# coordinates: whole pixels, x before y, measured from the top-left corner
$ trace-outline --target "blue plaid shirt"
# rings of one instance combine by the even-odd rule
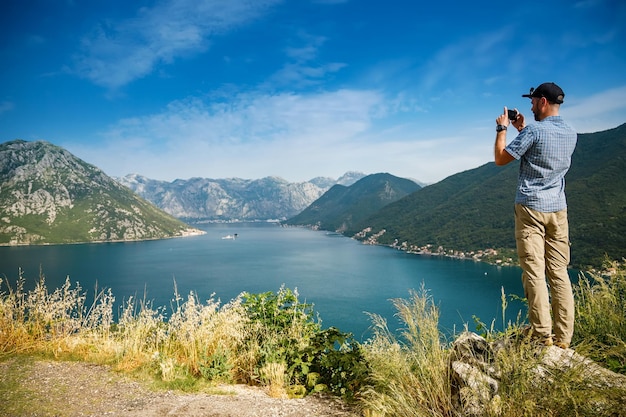
[[[515,202],[540,212],[556,212],[567,208],[565,193],[565,176],[571,164],[571,156],[575,148],[577,140],[577,133],[559,116],[550,116],[537,123],[529,125],[522,130],[519,135],[504,149],[516,159],[520,160],[520,166],[517,192]]]

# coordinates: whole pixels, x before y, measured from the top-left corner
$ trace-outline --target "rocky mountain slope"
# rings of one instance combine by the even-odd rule
[[[335,184],[351,185],[366,175],[355,172],[348,172],[337,180],[330,178],[318,177],[306,182],[292,183],[278,177],[267,177],[255,180],[236,178],[221,179],[193,178],[186,180],[178,179],[172,182],[154,180],[135,174],[116,179],[122,184],[173,216],[190,221],[211,220],[253,220],[284,219],[294,216],[303,210]]]
[[[66,150],[43,141],[31,142],[17,140],[0,144],[0,244],[41,244],[154,239],[184,235],[189,227],[179,220],[168,215],[122,186],[97,168],[77,158]]]

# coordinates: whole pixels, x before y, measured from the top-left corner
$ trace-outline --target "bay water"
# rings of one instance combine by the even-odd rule
[[[364,341],[371,335],[371,320],[367,312],[385,317],[392,332],[401,327],[390,299],[408,299],[411,291],[424,287],[440,311],[440,328],[447,334],[461,331],[465,325],[475,331],[474,316],[489,325],[494,321],[496,328],[502,328],[501,290],[522,297],[521,270],[517,267],[501,267],[473,261],[411,254],[385,247],[365,245],[338,234],[260,222],[256,223],[218,223],[198,225],[207,234],[182,238],[135,242],[13,247],[0,247],[0,276],[5,281],[1,290],[6,291],[6,280],[14,286],[21,268],[28,289],[33,288],[42,272],[49,291],[59,288],[68,276],[73,285],[78,282],[86,292],[93,294],[94,288],[111,288],[118,307],[131,296],[150,301],[154,307],[170,308],[175,284],[184,299],[193,290],[203,302],[212,297],[226,303],[245,291],[252,293],[275,292],[282,286],[298,291],[300,302],[312,303],[324,327],[334,326],[345,332],[352,332],[357,340]],[[521,302],[508,300],[505,320],[515,321],[520,310],[524,315],[524,306]]]

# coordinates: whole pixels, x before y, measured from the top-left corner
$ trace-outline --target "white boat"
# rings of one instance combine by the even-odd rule
[[[233,240],[237,238],[238,236],[238,234],[230,235],[231,234],[224,236],[223,235],[221,239],[226,240]]]

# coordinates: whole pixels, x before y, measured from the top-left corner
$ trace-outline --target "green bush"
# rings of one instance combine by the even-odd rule
[[[355,397],[367,377],[367,368],[360,346],[349,333],[344,333],[335,328],[322,329],[320,322],[316,321],[312,304],[299,303],[298,292],[283,287],[276,293],[269,292],[258,294],[244,293],[242,305],[248,316],[254,330],[248,346],[255,345],[259,347],[256,371],[259,376],[267,364],[284,364],[288,386],[299,388],[291,390],[302,395],[301,390],[306,386],[306,392],[328,389],[332,393],[351,399]]]

